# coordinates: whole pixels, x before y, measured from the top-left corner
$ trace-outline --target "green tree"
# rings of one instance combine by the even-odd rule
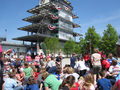
[[[44,54],[47,55],[47,50],[46,46],[44,42],[42,42],[41,41],[40,46],[43,50]]]
[[[74,47],[74,51],[76,54],[80,54],[81,53],[81,49],[80,44],[75,44]]]
[[[87,47],[89,46],[86,44],[88,44],[86,40],[82,37],[80,37],[79,40],[80,40],[79,45],[80,49],[80,53],[84,54],[83,50],[84,51],[88,49]]]
[[[99,45],[101,37],[100,36],[98,33],[97,34],[93,25],[91,28],[90,26],[85,34],[86,35],[85,38],[85,42],[87,42],[88,44],[84,44],[87,45],[85,47],[88,51],[89,49],[89,43],[90,41],[91,43],[91,48],[92,50],[97,47],[99,48],[101,46]]]
[[[48,38],[45,38],[44,42],[47,48],[47,52],[48,51],[51,53],[55,53],[59,51],[60,48],[61,50],[61,46],[59,41],[60,40],[55,37],[51,38],[46,37]]]
[[[67,53],[67,58],[70,53],[70,55],[74,52],[75,42],[71,39],[65,43],[64,46],[63,50],[66,55]]]
[[[116,50],[116,43],[118,39],[118,34],[114,27],[113,28],[111,24],[108,24],[107,26],[107,30],[104,30],[102,40],[102,50],[104,50],[107,54],[110,53],[114,54],[115,56]]]

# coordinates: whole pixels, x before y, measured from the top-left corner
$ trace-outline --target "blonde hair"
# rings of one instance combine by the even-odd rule
[[[95,48],[94,51],[94,53],[99,53],[99,50]]]
[[[89,90],[88,89],[90,88],[91,84],[94,84],[93,76],[91,74],[87,74],[87,76],[85,78],[85,84],[84,85],[85,89]]]
[[[108,58],[112,58],[113,56],[113,54],[111,52],[108,56]]]
[[[74,73],[74,69],[71,67],[67,67],[66,71],[69,75],[70,74]]]
[[[36,68],[34,67],[36,66],[31,65],[30,67],[32,68],[33,72],[37,72]]]
[[[46,71],[41,74],[41,77],[43,80],[46,79],[49,75],[50,74]]]

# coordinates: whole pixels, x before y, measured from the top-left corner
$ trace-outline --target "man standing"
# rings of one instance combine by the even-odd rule
[[[75,65],[75,64],[77,60],[76,61],[75,53],[73,53],[71,58],[70,61],[71,61],[70,64],[73,69]]]

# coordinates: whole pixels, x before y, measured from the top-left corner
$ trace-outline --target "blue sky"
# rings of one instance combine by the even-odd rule
[[[83,34],[83,38],[85,35],[85,33],[89,27],[95,26],[96,30],[96,32],[103,36],[103,33],[105,29],[107,29],[106,25],[110,24],[116,29],[119,34],[120,34],[120,0],[67,0],[70,1],[74,9],[74,13],[76,13],[79,17],[79,18],[74,20],[74,22],[81,25],[81,28],[74,29],[74,31],[79,33]],[[26,17],[33,15],[27,12],[26,11],[34,7],[39,4],[38,0],[0,0],[1,1],[0,6],[0,36],[5,36],[7,37],[7,41],[9,41],[16,42],[11,39],[13,38],[27,35],[27,32],[19,30],[17,30],[17,28],[22,27],[28,25],[32,24],[31,23],[24,21],[21,20]],[[7,32],[5,32],[5,29],[7,29]]]

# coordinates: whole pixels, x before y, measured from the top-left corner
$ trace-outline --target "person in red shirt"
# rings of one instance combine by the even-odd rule
[[[110,62],[108,60],[107,61],[105,57],[102,57],[102,64],[101,62],[103,70],[107,70],[107,72],[110,66]]]
[[[90,60],[89,55],[87,50],[86,50],[84,55],[83,58],[85,61],[85,65],[88,66],[89,66],[89,58]]]
[[[35,76],[34,74],[35,77],[35,81],[36,80],[39,74],[40,70],[40,68],[37,68],[37,72],[35,72]]]
[[[106,58],[106,55],[104,51],[102,51],[101,56],[101,58],[104,57]]]
[[[43,60],[43,54],[41,52],[40,59],[41,60]]]
[[[50,56],[48,52],[47,57],[47,62],[49,62]]]

